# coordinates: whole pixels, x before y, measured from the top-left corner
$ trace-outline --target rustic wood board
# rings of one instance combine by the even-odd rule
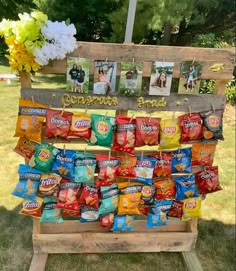
[[[203,269],[199,260],[197,256],[195,251],[186,251],[181,253],[183,258],[183,262],[185,266],[188,271],[203,271]]]
[[[29,270],[30,271],[44,271],[45,269],[46,264],[48,256],[48,254],[46,253],[39,253],[41,254],[34,253],[33,256]]]

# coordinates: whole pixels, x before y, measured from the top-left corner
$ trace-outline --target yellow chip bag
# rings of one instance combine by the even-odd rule
[[[181,133],[179,125],[177,119],[162,119],[160,123],[160,144],[159,148],[162,149],[167,149],[176,148],[180,147],[180,142]]]
[[[20,98],[19,101],[19,109],[17,122],[16,126],[15,137],[25,137],[30,140],[40,143],[41,143],[41,138],[42,124],[45,118],[46,114],[46,110],[47,106],[44,105],[33,101]]]
[[[183,213],[182,220],[186,220],[192,218],[196,218],[200,217],[201,213],[201,198],[199,197],[195,197],[193,198],[189,198],[182,201],[183,203]]]

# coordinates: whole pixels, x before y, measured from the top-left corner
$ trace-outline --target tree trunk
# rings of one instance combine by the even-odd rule
[[[161,45],[169,45],[170,43],[171,34],[172,26],[170,22],[166,22],[165,24],[164,33],[161,43],[163,44]]]

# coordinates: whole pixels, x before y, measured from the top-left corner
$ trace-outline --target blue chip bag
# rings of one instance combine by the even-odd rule
[[[76,152],[75,164],[74,173],[74,181],[76,182],[88,184],[93,185],[94,183],[94,175],[96,167],[96,159],[95,155],[84,152]]]
[[[101,204],[99,208],[99,215],[101,215],[113,212],[117,210],[118,206],[118,200],[119,188],[118,190],[117,184],[112,184],[114,185],[103,187],[102,185],[100,192],[101,190]]]
[[[115,216],[112,229],[110,230],[115,231],[132,231],[134,226],[134,216],[130,215],[122,215],[120,216]]]
[[[86,222],[93,222],[98,221],[99,217],[98,210],[88,206],[83,205],[85,206],[81,206],[81,216],[80,221],[81,223]]]
[[[137,163],[134,169],[136,174],[136,180],[134,181],[138,182],[137,181],[145,185],[152,185],[152,181],[154,168],[156,163],[156,159],[152,157],[146,157],[138,156],[137,159]]]
[[[186,148],[180,149],[177,150],[172,152],[172,173],[191,173],[192,169],[191,164],[192,150],[191,146],[190,148]]]
[[[39,171],[35,169],[30,168],[28,165],[20,164],[18,169],[19,179],[19,180],[15,188],[12,193],[15,196],[26,199],[31,200],[35,200],[36,198],[36,194],[39,186],[39,182],[42,172]]]
[[[198,194],[195,183],[195,176],[193,175],[184,175],[182,176],[177,176],[173,177],[174,180],[176,184],[176,200],[183,200],[187,198],[193,197],[197,197],[198,195]]]
[[[44,205],[42,215],[40,221],[42,223],[62,223],[63,221],[63,219],[61,215],[61,209],[56,208],[57,202],[57,200],[53,198],[49,198],[45,197],[44,200]]]
[[[52,172],[56,173],[62,176],[67,178],[72,179],[74,178],[74,165],[76,154],[77,153],[73,150],[67,150],[59,149],[52,166]]]

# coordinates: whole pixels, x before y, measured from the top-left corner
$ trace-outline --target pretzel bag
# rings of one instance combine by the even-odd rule
[[[150,154],[149,157],[154,157],[156,160],[156,162],[153,173],[153,177],[163,177],[171,175],[172,163],[172,153],[170,152],[158,152],[154,154]]]
[[[192,149],[193,148],[183,148],[172,152],[172,173],[191,173],[192,169],[191,165]]]
[[[89,140],[91,136],[91,116],[90,114],[86,114],[82,112],[77,112],[79,113],[73,113],[72,118],[72,120],[69,132],[69,137],[71,138],[75,137],[84,138],[85,140]]]
[[[15,148],[14,149],[15,152],[23,157],[27,160],[30,160],[32,157],[36,147],[37,143],[30,140],[24,137],[20,137]]]

